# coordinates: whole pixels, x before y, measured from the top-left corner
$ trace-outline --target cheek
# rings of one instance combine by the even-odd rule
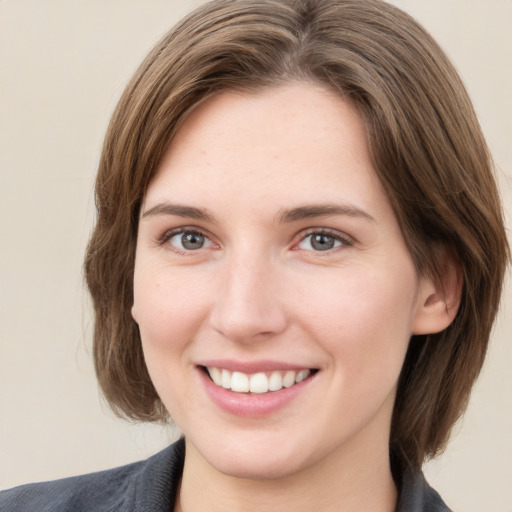
[[[187,354],[195,335],[198,326],[202,323],[203,300],[197,291],[194,283],[189,280],[179,278],[180,274],[171,272],[160,264],[136,267],[134,279],[134,302],[133,313],[139,327],[145,361],[152,381],[166,408],[173,416],[188,408],[188,403],[192,403],[191,388],[186,379],[189,370]]]
[[[134,280],[134,316],[138,322],[146,365],[152,381],[166,408],[177,421],[175,415],[188,407],[187,403],[193,403],[191,394],[192,387],[187,384],[187,376],[190,371],[189,349],[204,316],[203,299],[196,289],[195,283],[188,280],[179,279],[179,275],[161,267],[148,265],[143,268],[136,268]]]
[[[183,334],[194,325],[201,322],[206,310],[206,287],[201,285],[202,279],[189,279],[186,272],[171,272],[169,268],[161,265],[147,265],[135,269],[134,284],[134,301],[133,314],[140,328],[143,344],[160,345],[164,348],[179,345],[183,338]]]
[[[379,272],[369,267],[358,269],[332,277],[322,288],[308,286],[309,296],[302,289],[302,297],[307,296],[308,300],[302,301],[297,317],[302,318],[303,325],[332,358],[335,365],[342,366],[345,373],[360,374],[370,371],[377,374],[389,371],[394,374],[399,373],[411,334],[417,287],[417,281],[414,269],[404,266],[400,274],[392,272]]]

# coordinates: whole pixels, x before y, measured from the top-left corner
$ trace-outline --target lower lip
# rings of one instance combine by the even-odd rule
[[[202,381],[207,393],[212,401],[221,409],[233,415],[248,418],[255,418],[267,416],[284,408],[297,397],[304,392],[314,379],[317,373],[300,382],[288,388],[283,388],[278,391],[268,392],[264,394],[254,394],[234,392],[215,385],[202,369],[198,369]]]

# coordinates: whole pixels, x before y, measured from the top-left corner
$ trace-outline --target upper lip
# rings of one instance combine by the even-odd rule
[[[213,359],[198,362],[198,366],[223,369],[241,372],[247,374],[252,374],[262,372],[266,372],[282,370],[288,370],[299,371],[305,369],[313,369],[313,367],[300,364],[270,360],[243,361],[228,359]]]

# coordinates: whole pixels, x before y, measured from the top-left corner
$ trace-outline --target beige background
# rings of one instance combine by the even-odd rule
[[[200,1],[141,0],[0,0],[0,443],[0,489],[28,481],[54,478],[110,467],[145,457],[167,443],[173,434],[160,427],[130,425],[115,419],[99,398],[90,359],[90,314],[81,281],[82,255],[93,220],[92,182],[107,121],[126,81],[154,42],[180,17]],[[445,456],[427,467],[428,478],[457,512],[512,511],[512,344],[512,293],[509,285],[485,369],[474,391],[470,407]],[[508,225],[512,227],[512,2],[508,0],[404,0],[393,2],[417,17],[439,41],[457,65],[469,89],[498,166],[500,184],[506,204]]]

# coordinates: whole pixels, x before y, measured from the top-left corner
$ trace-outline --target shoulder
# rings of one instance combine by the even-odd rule
[[[176,490],[182,471],[184,455],[184,443],[180,441],[144,461],[134,463],[109,470],[47,482],[23,485],[0,493],[0,511],[5,512],[23,512],[28,511],[49,512],[82,512],[91,511],[98,512],[131,511],[157,512],[172,509]]]
[[[397,512],[451,512],[451,510],[445,503],[441,497],[426,481],[422,472],[420,471],[406,470],[402,476],[402,481]]]

